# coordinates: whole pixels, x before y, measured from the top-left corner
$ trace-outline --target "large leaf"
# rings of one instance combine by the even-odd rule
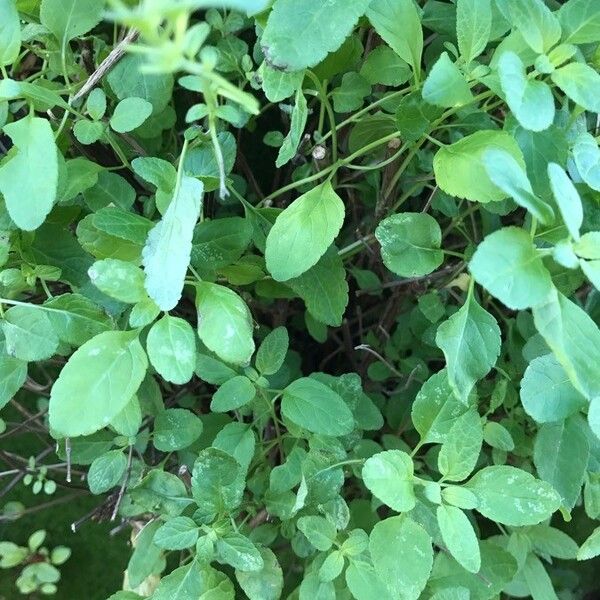
[[[422,526],[406,516],[390,517],[375,524],[370,536],[369,548],[375,569],[381,580],[385,582],[393,597],[405,600],[417,600],[427,583],[433,562],[433,551],[430,537]]]
[[[4,132],[11,138],[16,149],[8,161],[0,167],[0,191],[5,199],[7,208],[11,218],[19,228],[28,231],[36,229],[41,225],[52,208],[56,198],[58,179],[58,167],[57,150],[52,129],[48,120],[30,116],[4,126]]]
[[[282,570],[274,553],[268,548],[260,548],[259,551],[262,558],[263,564],[262,568],[257,571],[246,571],[236,570],[235,575],[240,586],[250,600],[279,600],[282,590],[284,582]]]
[[[435,155],[433,164],[436,181],[439,187],[448,194],[473,201],[486,202],[497,201],[503,199],[508,195],[493,183],[489,177],[483,161],[485,152],[491,149],[506,150],[524,169],[525,165],[521,151],[513,137],[504,132],[490,130],[477,132],[465,137],[450,145],[442,147]]]
[[[166,311],[175,307],[181,298],[185,277],[190,260],[193,231],[201,209],[203,189],[203,184],[196,179],[183,175],[172,200],[163,218],[149,233],[143,252],[143,263],[146,275],[145,286],[149,295],[161,309]]]
[[[562,28],[563,38],[564,43],[578,44],[595,42],[600,41],[600,5],[594,0],[570,0],[562,5],[558,13],[558,19]]]
[[[548,298],[553,288],[551,277],[544,265],[541,257],[533,244],[530,236],[523,229],[515,227],[506,227],[487,236],[479,245],[469,264],[469,269],[476,281],[511,309],[523,309],[540,304]]]
[[[51,391],[49,410],[50,425],[57,436],[71,437],[90,434],[106,426],[124,407],[137,390],[146,372],[147,366],[147,359],[135,331],[110,331],[99,334],[80,347],[70,358],[62,370]]]
[[[541,54],[547,51],[559,41],[561,34],[561,28],[558,20],[542,0],[511,0],[506,6],[511,23],[519,30],[525,41],[536,53]]]
[[[104,6],[104,0],[42,0],[40,8],[40,21],[55,35],[63,48],[71,40],[86,33],[100,22]]]
[[[552,81],[572,100],[585,109],[596,113],[600,113],[600,76],[593,68],[586,64],[573,62],[558,69],[551,74]]]
[[[276,281],[285,281],[300,275],[316,264],[335,239],[343,223],[345,211],[343,202],[333,189],[330,182],[325,182],[299,197],[279,215],[267,238],[265,256],[268,269]]]
[[[494,521],[512,526],[534,525],[550,517],[558,508],[560,504],[560,497],[550,484],[536,479],[529,473],[511,466],[490,466],[478,471],[469,481],[466,486],[475,493],[479,501],[477,509],[484,516]]]
[[[492,14],[490,0],[458,0],[457,5],[456,26],[458,45],[461,56],[467,64],[482,53],[485,48],[490,37],[492,24]]]
[[[268,64],[276,69],[286,71],[297,71],[316,65],[330,52],[334,51],[341,45],[369,4],[369,0],[332,0],[326,4],[318,0],[306,0],[300,3],[293,0],[277,0],[268,18],[266,27],[261,39],[261,46]]]
[[[494,365],[500,352],[501,341],[499,328],[495,319],[477,303],[471,293],[460,310],[439,326],[436,336],[436,343],[442,350],[446,358],[449,382],[459,399],[466,404],[469,395],[475,383],[486,375]]]
[[[34,305],[22,305],[12,307],[5,313],[4,318],[0,323],[5,339],[5,348],[7,354],[24,361],[38,361],[50,358],[57,350],[59,341],[46,312]]]
[[[442,505],[437,508],[437,520],[444,544],[455,559],[467,570],[473,573],[477,573],[481,566],[481,557],[477,537],[469,520],[462,510],[452,506]]]

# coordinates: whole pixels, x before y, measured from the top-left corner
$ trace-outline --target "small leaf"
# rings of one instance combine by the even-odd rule
[[[113,130],[120,133],[128,132],[133,130],[142,125],[150,115],[153,109],[152,104],[141,98],[133,97],[129,97],[120,101],[116,107],[110,120],[110,124]]]
[[[102,1],[94,0],[42,0],[40,8],[40,22],[49,29],[61,43],[63,49],[69,41],[88,32],[100,22],[104,6]]]
[[[276,161],[276,167],[281,167],[293,159],[297,152],[307,121],[308,112],[306,99],[300,86],[296,92],[295,103],[291,117],[290,130],[284,139],[278,153]]]
[[[258,548],[263,561],[263,567],[257,571],[244,571],[236,570],[235,574],[237,581],[249,600],[279,600],[284,584],[283,572],[274,553],[268,548]]]
[[[191,518],[183,516],[179,516],[168,520],[156,531],[153,539],[153,543],[161,548],[169,550],[180,550],[194,546],[199,536],[199,530],[197,525]]]
[[[333,189],[330,182],[325,182],[299,197],[279,215],[268,235],[265,256],[268,270],[276,281],[284,281],[300,275],[316,264],[333,242],[343,223],[345,211],[343,202]]]
[[[577,555],[577,560],[589,560],[596,557],[600,555],[600,527],[597,527],[592,533],[583,543],[579,549]]]
[[[15,0],[7,0],[0,5],[0,65],[9,65],[16,61],[21,47],[21,31],[20,22]]]
[[[120,301],[132,304],[143,301],[148,297],[144,288],[144,275],[140,268],[130,262],[116,259],[106,259],[95,262],[88,271],[89,278],[98,289],[107,295]]]
[[[490,38],[492,23],[492,13],[490,0],[457,0],[456,28],[459,52],[467,65],[483,52]]]
[[[127,459],[121,450],[113,450],[103,454],[95,459],[91,465],[87,477],[88,485],[92,494],[100,494],[106,492],[119,484],[127,468]]]
[[[595,190],[600,192],[600,151],[598,144],[593,136],[587,133],[583,133],[577,137],[573,150],[573,157],[578,171],[585,183]]]
[[[298,529],[305,535],[308,540],[317,550],[326,551],[330,549],[337,536],[337,532],[335,527],[330,521],[323,517],[319,516],[305,516],[298,519],[297,524]]]
[[[246,537],[239,533],[231,532],[222,537],[217,540],[216,547],[217,551],[220,556],[220,560],[240,571],[259,571],[263,568],[264,564],[261,554],[253,543]]]
[[[454,481],[461,481],[468,477],[475,467],[480,454],[483,438],[483,433],[480,416],[476,410],[472,409],[467,412],[456,420],[449,432],[447,438],[444,442],[438,456],[438,468],[445,480]]]
[[[255,361],[256,367],[261,374],[266,375],[272,375],[278,372],[284,362],[289,346],[289,337],[286,327],[280,326],[271,331],[264,339],[257,352]]]
[[[465,569],[472,573],[477,573],[481,566],[481,559],[478,540],[472,525],[466,515],[458,508],[451,506],[442,505],[437,507],[437,520],[441,533],[443,542],[457,562],[462,565]]]
[[[153,443],[156,448],[164,452],[168,452],[185,448],[191,444],[199,437],[202,432],[203,427],[202,422],[195,414],[188,410],[177,408],[170,408],[159,413],[155,419],[154,424]]]
[[[5,339],[5,350],[8,355],[24,361],[38,361],[50,358],[57,350],[59,341],[47,313],[34,305],[27,306],[14,306],[5,313],[4,318],[0,323]]]
[[[253,383],[245,376],[235,376],[222,384],[213,396],[210,407],[213,412],[226,412],[238,409],[252,401],[256,394],[256,389]]]
[[[414,472],[412,459],[404,452],[397,450],[389,450],[371,456],[365,463],[362,470],[362,477],[367,488],[382,502],[397,512],[406,512],[413,509],[416,501],[413,488],[414,482]]]
[[[557,163],[549,163],[547,169],[553,194],[564,222],[570,234],[574,240],[579,240],[580,236],[579,231],[583,222],[583,209],[581,199],[575,187],[563,169]]]
[[[431,104],[446,108],[459,107],[469,103],[473,97],[468,84],[464,76],[460,71],[456,64],[451,61],[447,52],[443,52],[431,69],[424,83],[422,93],[423,99]]]
[[[573,62],[556,70],[551,74],[552,81],[573,101],[585,109],[595,113],[600,113],[600,76],[592,67],[582,63]]]

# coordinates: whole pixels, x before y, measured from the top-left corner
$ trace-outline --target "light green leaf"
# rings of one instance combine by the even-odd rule
[[[343,202],[333,189],[330,182],[325,182],[299,197],[278,216],[267,238],[265,257],[268,270],[276,281],[284,281],[300,275],[316,264],[335,239],[343,223],[345,211]]]
[[[542,223],[551,224],[554,219],[554,213],[552,207],[534,194],[531,184],[524,169],[510,153],[503,150],[491,149],[486,151],[483,156],[484,167],[489,178],[493,183],[518,204],[527,210]]]
[[[384,263],[392,272],[405,277],[413,277],[425,275],[435,270],[443,261],[443,253],[440,249],[441,243],[441,230],[436,220],[426,213],[399,213],[382,220],[375,231],[375,235],[381,246],[381,252]]]
[[[564,43],[578,44],[595,42],[600,41],[600,5],[594,0],[570,0],[561,6],[558,12],[558,19],[562,28],[563,38]]]
[[[120,133],[128,132],[133,130],[142,125],[151,114],[153,109],[152,104],[142,98],[133,97],[129,97],[120,101],[116,107],[110,120],[110,124],[113,130]]]
[[[600,527],[597,527],[592,533],[583,543],[580,548],[577,554],[577,560],[589,560],[596,557],[600,555]]]
[[[483,52],[490,38],[492,22],[492,14],[490,0],[458,0],[457,4],[456,25],[459,52],[465,63],[469,63]]]
[[[119,484],[127,468],[127,460],[124,454],[121,450],[113,450],[103,454],[97,458],[91,463],[87,478],[89,488],[92,494],[101,494],[106,492]]]
[[[484,425],[483,435],[484,441],[493,448],[508,452],[512,451],[515,446],[514,441],[509,431],[501,424],[495,421],[489,421]]]
[[[349,434],[354,429],[354,420],[350,410],[342,398],[327,386],[312,378],[305,377],[296,380],[285,388],[281,404],[281,410],[284,416],[297,425],[313,433],[331,436],[339,436]]]
[[[56,198],[58,179],[58,167],[57,150],[52,129],[48,120],[29,115],[24,118],[4,126],[4,133],[12,139],[16,152],[11,152],[11,156],[0,168],[0,192],[4,196],[10,217],[19,228],[28,231],[36,229],[42,224],[52,208]]]
[[[265,60],[258,71],[262,78],[262,87],[268,100],[275,103],[283,100],[291,96],[301,85],[304,78],[304,71],[293,72],[289,73],[271,68]]]
[[[511,309],[522,309],[538,305],[548,299],[553,287],[551,277],[526,231],[516,227],[505,227],[487,236],[479,245],[469,264],[469,269],[475,280]]]
[[[488,175],[483,159],[486,152],[492,149],[504,150],[513,157],[524,170],[525,164],[521,151],[514,138],[507,133],[502,131],[484,130],[469,135],[450,145],[440,148],[434,158],[433,166],[437,184],[445,192],[449,195],[485,203],[505,199],[508,194],[494,184]]]
[[[534,463],[540,477],[552,485],[557,492],[561,495],[563,504],[568,510],[572,510],[580,495],[589,458],[590,448],[585,423],[581,417],[573,416],[561,421],[542,425],[537,432],[534,447]]]
[[[262,557],[255,545],[246,537],[239,533],[231,532],[222,537],[217,540],[216,547],[218,553],[221,561],[232,566],[237,570],[244,571],[260,571],[264,565]]]
[[[200,598],[208,591],[215,588],[211,585],[208,585],[208,569],[203,569],[195,559],[187,565],[183,566],[177,568],[167,575],[161,578],[158,586],[152,596],[152,600],[190,600]]]
[[[367,488],[382,502],[397,512],[406,512],[413,509],[416,501],[413,488],[414,482],[414,471],[412,459],[408,454],[399,450],[389,450],[372,455],[365,463],[362,470],[362,477]]]
[[[298,519],[297,524],[298,529],[303,533],[311,544],[317,549],[321,551],[326,551],[330,549],[334,542],[337,536],[337,532],[335,527],[332,522],[325,518],[320,516],[305,516]]]
[[[600,113],[600,76],[593,68],[586,64],[574,62],[557,69],[551,74],[551,79],[570,99],[583,108],[595,113]]]
[[[180,385],[188,382],[193,375],[196,361],[196,353],[195,334],[192,327],[186,320],[176,317],[166,315],[153,325],[148,334],[147,341],[147,349],[149,361],[164,380]]]
[[[14,395],[21,387],[25,381],[27,376],[27,364],[26,362],[7,355],[4,350],[4,343],[0,343],[0,410],[11,400]]]
[[[21,47],[21,31],[20,22],[15,0],[5,0],[0,6],[0,65],[8,65],[16,61]]]
[[[118,434],[128,437],[132,437],[136,436],[140,428],[142,421],[142,415],[140,403],[137,396],[135,394],[127,403],[123,409],[111,420],[110,425]]]
[[[492,466],[481,469],[467,482],[466,487],[475,493],[479,500],[478,511],[487,518],[497,522],[512,526],[534,525],[550,517],[560,507],[560,497],[550,484],[535,478],[527,472],[511,466]]]
[[[282,570],[274,553],[268,548],[258,548],[263,561],[263,567],[257,571],[244,571],[236,570],[235,574],[237,581],[249,600],[279,600],[282,592],[284,582]]]
[[[4,318],[0,323],[5,339],[5,350],[8,355],[24,361],[38,361],[50,358],[57,350],[59,341],[47,313],[34,305],[28,306],[15,306],[11,308],[4,314]]]
[[[253,331],[252,318],[246,303],[233,291],[223,286],[206,282],[202,282],[197,285],[196,306],[198,313],[198,335],[207,348],[214,352],[224,361],[236,364],[244,364],[248,363],[254,351],[255,347],[252,335]]]
[[[433,560],[433,551],[430,537],[422,526],[406,516],[396,516],[378,522],[374,527],[370,535],[369,547],[375,570],[381,580],[386,583],[392,597],[404,600],[417,600],[425,587],[431,571]]]
[[[542,81],[528,78],[523,63],[517,54],[509,51],[502,54],[498,62],[498,70],[501,86],[509,107],[523,128],[533,131],[543,131],[552,125],[555,113],[554,99],[550,87]]]
[[[256,396],[256,389],[253,383],[245,376],[235,376],[222,384],[213,396],[210,407],[213,412],[226,412],[236,410],[250,402]]]
[[[391,48],[406,62],[411,65],[417,77],[419,76],[423,46],[423,33],[419,13],[413,0],[371,0],[366,14],[376,31]]]
[[[423,85],[422,94],[424,100],[428,103],[446,108],[459,107],[469,103],[473,97],[468,84],[464,76],[456,64],[451,61],[447,52],[443,52],[431,69]]]
[[[161,548],[169,550],[181,550],[194,546],[199,536],[199,528],[191,518],[183,516],[177,516],[165,522],[156,532],[153,539],[153,543]]]
[[[362,106],[364,98],[371,93],[371,85],[363,76],[355,72],[350,71],[343,75],[341,85],[333,90],[332,95],[334,109],[336,113],[345,113],[357,110]]]
[[[552,582],[543,564],[538,557],[533,554],[529,554],[526,559],[525,564],[522,569],[522,574],[531,594],[532,600],[559,600],[554,590]]]
[[[345,572],[345,577],[347,585],[354,598],[358,600],[371,600],[375,597],[379,600],[391,600],[394,598],[384,583],[378,576],[374,568],[371,563],[359,558],[351,561]]]
[[[285,283],[303,299],[310,314],[318,321],[327,325],[334,326],[341,325],[344,313],[349,300],[345,268],[335,246],[331,246],[315,265],[299,276],[289,280]]]
[[[585,311],[557,291],[553,291],[545,303],[534,307],[533,312],[535,326],[546,342],[566,372],[574,387],[590,401],[600,395],[600,373],[597,367],[600,362],[600,332],[596,324]]]
[[[371,50],[362,65],[360,71],[360,75],[364,77],[371,85],[375,85],[379,84],[389,86],[398,86],[408,81],[411,76],[411,70],[408,64],[403,60],[389,47],[385,45],[380,45]]]
[[[586,133],[582,133],[577,138],[572,151],[574,160],[578,171],[585,183],[595,190],[600,192],[600,150],[594,137],[590,134]]]
[[[506,6],[511,21],[521,34],[526,42],[536,53],[541,54],[547,51],[559,41],[561,34],[561,28],[558,20],[542,0],[511,0]]]
[[[94,263],[88,271],[89,278],[96,287],[105,294],[122,302],[133,304],[147,299],[147,295],[144,286],[144,275],[140,268],[130,262],[117,259],[103,259]]]
[[[193,230],[201,210],[203,190],[203,184],[196,179],[183,175],[172,200],[162,219],[149,233],[143,252],[143,263],[146,275],[145,286],[149,295],[161,309],[167,311],[175,307],[180,300],[191,253]]]
[[[448,373],[448,379],[457,397],[466,405],[470,393],[475,383],[486,375],[494,365],[499,355],[501,342],[500,331],[495,319],[477,303],[471,293],[460,310],[439,326],[436,335],[436,343],[442,350],[446,358]]]
[[[334,51],[341,45],[369,4],[369,0],[332,0],[325,5],[319,0],[307,0],[299,4],[294,0],[278,0],[269,15],[266,27],[261,39],[261,46],[268,64],[276,69],[284,71],[297,71],[316,65],[330,52]]]
[[[55,36],[64,48],[69,41],[88,32],[100,22],[104,6],[104,0],[42,0],[40,8],[40,20]]]
[[[67,437],[88,435],[106,426],[124,407],[137,390],[146,372],[147,360],[136,331],[111,331],[101,333],[88,341],[73,354],[63,368],[51,391],[49,410],[50,426],[57,435]]]
[[[281,167],[290,161],[296,154],[306,125],[308,113],[307,104],[302,88],[300,86],[296,92],[294,109],[292,111],[290,126],[290,130],[284,139],[277,156],[276,163],[276,167]]]
[[[460,564],[469,572],[476,573],[480,570],[481,564],[481,559],[478,540],[472,525],[466,515],[458,508],[452,506],[440,505],[437,509],[437,520],[441,533],[443,541],[448,550],[456,560]]]
[[[547,169],[553,194],[564,222],[570,234],[574,240],[579,240],[579,233],[583,220],[583,209],[581,199],[577,190],[563,169],[557,163],[549,163]]]
[[[264,339],[259,348],[256,355],[255,365],[259,372],[264,375],[272,375],[278,372],[284,362],[289,346],[289,338],[287,330],[284,326],[279,326],[271,331]]]
[[[468,477],[475,467],[480,454],[483,438],[483,431],[479,414],[475,409],[471,409],[455,421],[442,446],[438,456],[438,468],[445,480],[454,481],[461,481]]]
[[[185,448],[191,444],[199,437],[202,432],[203,426],[202,422],[195,414],[188,410],[179,408],[169,408],[159,413],[156,417],[154,423],[153,442],[155,447],[159,450],[165,452],[169,452]]]

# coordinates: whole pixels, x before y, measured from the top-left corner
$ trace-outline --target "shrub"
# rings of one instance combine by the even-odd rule
[[[54,493],[53,507],[70,501],[82,486],[95,498],[94,510],[73,524],[77,532],[90,516],[131,532],[132,546],[123,584],[110,600],[278,599],[493,599],[502,594],[539,600],[582,596],[597,583],[589,578],[600,544],[600,429],[600,151],[598,147],[600,4],[594,0],[426,0],[109,0],[4,0],[0,6],[0,266],[0,397],[5,493],[31,486],[26,505],[13,499],[2,509],[5,522],[45,508],[39,497]],[[0,565],[14,570],[21,591],[53,593],[64,584],[46,549],[10,539],[0,544]],[[77,573],[91,599],[101,596],[86,580],[87,559],[78,558]],[[36,529],[47,529],[48,513],[38,512]]]

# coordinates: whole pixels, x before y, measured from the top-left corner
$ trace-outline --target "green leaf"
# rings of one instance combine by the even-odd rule
[[[489,421],[484,425],[483,435],[484,441],[493,448],[508,452],[512,451],[515,446],[514,441],[509,431],[504,426],[497,422],[493,421]]]
[[[342,259],[339,255],[336,248],[332,245],[315,265],[299,276],[289,280],[285,283],[303,299],[310,314],[319,322],[332,326],[340,326],[349,300],[346,273]]]
[[[27,364],[26,362],[7,355],[4,350],[4,342],[0,346],[0,409],[2,409],[12,398],[21,387],[25,381],[27,376]]]
[[[509,107],[523,128],[534,131],[542,131],[551,126],[554,119],[555,110],[554,101],[550,87],[542,81],[528,78],[523,63],[517,54],[509,51],[502,54],[498,62],[498,70],[501,86]]]
[[[423,33],[419,13],[413,0],[371,0],[366,14],[378,34],[404,61],[411,65],[418,78],[420,71],[421,59],[423,48]]]
[[[291,117],[290,130],[284,139],[277,156],[276,163],[276,167],[280,167],[284,165],[294,158],[298,150],[307,121],[308,112],[306,100],[301,87],[296,90],[295,103]]]
[[[397,512],[406,512],[413,509],[416,501],[413,488],[414,482],[414,471],[412,459],[408,454],[399,450],[388,450],[371,456],[365,463],[362,470],[362,477],[367,488],[382,502]]]
[[[554,213],[551,206],[534,194],[531,184],[524,169],[510,153],[503,150],[491,149],[484,152],[483,159],[484,167],[489,178],[493,183],[518,204],[527,210],[543,224],[551,224],[554,219]]]
[[[478,511],[484,516],[494,521],[511,526],[534,525],[550,517],[560,507],[560,497],[550,484],[536,479],[529,473],[511,466],[490,466],[480,470],[467,482],[466,487],[475,493],[479,500]]]
[[[133,97],[129,97],[120,101],[117,105],[110,120],[110,125],[114,131],[121,133],[132,131],[143,124],[153,111],[153,107],[148,101],[141,98]]]
[[[329,53],[339,48],[369,4],[369,0],[333,0],[325,5],[319,0],[307,0],[300,4],[292,0],[278,0],[269,15],[265,29],[261,39],[261,46],[268,64],[275,69],[285,71],[297,71],[316,65]]]
[[[202,422],[195,414],[188,410],[179,408],[169,408],[159,413],[156,417],[154,423],[153,444],[159,451],[168,452],[185,448],[191,444],[199,437],[202,432],[203,427]]]
[[[264,339],[257,352],[255,362],[256,367],[261,374],[266,375],[272,375],[278,372],[284,362],[289,346],[289,338],[287,329],[283,326],[279,326],[272,330]]]
[[[498,201],[506,198],[508,194],[493,183],[489,176],[483,159],[486,152],[492,149],[504,150],[513,157],[521,167],[525,168],[522,153],[513,137],[505,132],[488,130],[473,133],[448,146],[440,148],[434,158],[433,166],[437,184],[442,190],[450,195],[478,202],[489,202]]]
[[[244,571],[260,571],[264,565],[262,557],[255,545],[246,537],[239,533],[231,532],[222,537],[217,540],[216,547],[218,553],[221,561],[232,566],[237,570]]]
[[[431,104],[447,108],[459,107],[469,103],[473,98],[468,84],[464,76],[456,64],[451,61],[447,52],[443,52],[431,69],[423,85],[422,94],[424,100]]]
[[[513,0],[506,5],[510,19],[512,23],[522,35],[525,41],[537,54],[541,54],[547,51],[559,41],[561,34],[561,28],[557,18],[544,3],[543,0]]]
[[[195,334],[192,327],[186,320],[166,314],[162,319],[156,322],[149,331],[147,339],[147,350],[149,361],[164,380],[180,385],[188,382],[193,376],[196,360],[196,351]]]
[[[252,335],[253,330],[251,314],[247,306],[240,296],[231,290],[223,286],[206,282],[202,282],[197,285],[196,306],[198,313],[198,335],[207,348],[214,352],[224,361],[236,364],[244,364],[248,363],[254,351],[255,347]]]
[[[291,96],[301,85],[304,78],[304,71],[300,71],[289,73],[271,68],[265,60],[258,71],[262,77],[262,87],[268,100],[275,103],[283,100]]]
[[[101,494],[106,492],[116,486],[120,483],[127,467],[127,459],[121,450],[113,450],[103,454],[95,459],[91,464],[88,472],[87,479],[89,488],[92,494]]]
[[[598,93],[600,89],[600,75],[591,67],[586,64],[574,62],[553,71],[551,75],[552,80],[570,99],[583,108],[592,112],[596,113],[600,112],[600,97]]]
[[[140,403],[136,395],[134,395],[125,406],[111,421],[110,426],[120,435],[128,437],[132,437],[136,436],[140,428],[142,421],[142,416]]]
[[[581,199],[577,190],[563,169],[557,163],[549,163],[547,169],[553,195],[565,224],[570,234],[574,240],[579,240],[580,235],[579,231],[583,222],[583,209]]]
[[[0,323],[5,339],[5,350],[8,355],[24,361],[38,361],[50,358],[57,350],[59,341],[51,322],[45,311],[33,305],[28,306],[15,306],[11,308],[4,314],[4,318]]]
[[[213,586],[207,586],[207,570],[202,569],[196,560],[194,560],[187,565],[179,567],[160,579],[160,583],[152,595],[153,600],[189,600],[200,598],[209,590],[213,589]]]
[[[564,43],[578,44],[595,42],[600,41],[600,7],[595,0],[570,0],[562,5],[557,15],[562,29]]]
[[[213,385],[221,385],[231,378],[236,376],[236,372],[228,366],[220,361],[206,354],[198,353],[195,370],[197,375],[204,381]]]
[[[483,438],[483,433],[480,416],[475,409],[471,409],[455,421],[442,446],[438,456],[438,468],[445,480],[454,481],[461,481],[468,477],[475,467],[480,454]]]
[[[436,335],[436,343],[442,350],[446,358],[448,373],[448,379],[455,393],[462,402],[466,404],[470,393],[475,383],[489,372],[496,362],[499,355],[501,342],[500,331],[495,319],[477,303],[473,295],[469,294],[467,300],[460,310],[439,326]]]
[[[326,551],[330,549],[334,542],[337,536],[337,532],[335,527],[330,521],[323,517],[319,516],[305,516],[298,519],[297,524],[298,529],[305,535],[308,540],[317,550]]]
[[[325,182],[299,197],[279,215],[267,238],[265,257],[268,270],[276,281],[284,281],[300,275],[316,264],[335,239],[343,223],[345,211],[343,201],[334,191],[330,182]]]
[[[0,65],[8,65],[16,61],[21,47],[21,31],[20,22],[15,0],[7,0],[0,5]]]
[[[600,555],[600,527],[597,527],[592,533],[583,543],[579,549],[577,556],[577,560],[589,560],[596,557],[596,556]]]
[[[250,600],[279,600],[282,592],[284,582],[282,570],[274,553],[268,548],[258,548],[263,561],[263,565],[261,569],[257,571],[246,571],[236,570],[235,575],[239,585]]]
[[[284,416],[297,425],[313,433],[331,436],[339,436],[349,434],[354,428],[354,421],[351,411],[341,397],[327,386],[312,378],[305,377],[296,380],[285,388],[281,404],[281,410]]]
[[[343,75],[341,85],[334,89],[332,93],[333,105],[335,112],[340,113],[347,113],[361,108],[364,98],[371,93],[371,86],[367,80],[361,75],[355,72],[348,72]]]
[[[381,580],[386,583],[392,597],[404,600],[417,600],[425,587],[431,571],[433,560],[433,551],[430,537],[422,526],[406,516],[396,516],[378,522],[374,527],[370,535],[369,547],[375,570]]]
[[[51,391],[49,410],[50,427],[60,436],[71,437],[90,434],[106,426],[124,407],[137,390],[146,372],[147,360],[136,331],[111,331],[101,333],[88,341],[73,354],[63,368]],[[90,386],[90,379],[94,384]]]
[[[95,262],[88,271],[89,278],[96,287],[105,294],[122,302],[133,304],[145,300],[147,296],[144,286],[144,275],[140,268],[132,263],[117,259],[106,259]]]
[[[203,184],[196,179],[183,175],[170,204],[162,219],[149,233],[143,252],[143,263],[146,275],[145,286],[149,295],[161,309],[167,311],[175,307],[180,300],[191,253],[193,230],[201,210],[203,190]]]
[[[476,281],[511,309],[522,309],[538,305],[547,300],[553,289],[551,278],[527,231],[516,227],[505,227],[487,236],[479,245],[469,264],[469,270]]]
[[[362,65],[360,71],[360,75],[366,79],[371,85],[375,85],[379,84],[389,86],[398,86],[408,81],[411,76],[411,70],[408,64],[403,60],[389,47],[381,44],[370,51]]]
[[[127,572],[128,582],[130,586],[139,586],[152,572],[161,556],[161,552],[159,548],[152,543],[153,536],[160,525],[160,521],[156,520],[152,520],[145,525],[137,535],[135,539],[136,544],[127,566]]]
[[[600,191],[600,150],[594,137],[590,134],[586,133],[582,133],[577,138],[572,151],[574,160],[581,178],[594,190]]]
[[[443,261],[443,253],[440,249],[442,236],[440,227],[435,219],[426,213],[399,213],[382,220],[375,231],[375,235],[381,246],[382,257],[386,267],[396,274],[406,277],[413,277],[425,275],[435,270]]]
[[[0,192],[4,197],[10,217],[19,228],[28,231],[36,229],[42,224],[52,208],[56,198],[58,179],[58,167],[57,150],[52,129],[48,120],[29,116],[4,126],[4,133],[12,139],[16,152],[10,152],[10,157],[0,168]]]
[[[210,407],[213,412],[226,412],[236,410],[250,402],[256,396],[256,389],[253,383],[245,376],[235,376],[222,384],[213,396]]]
[[[59,41],[63,49],[69,41],[88,32],[100,22],[104,6],[104,0],[42,0],[40,8],[40,22],[47,27]]]
[[[453,425],[458,418],[469,410],[469,405],[464,403],[454,394],[449,382],[447,369],[443,369],[429,378],[423,385],[418,393],[412,406],[411,418],[416,429],[419,433],[423,443],[443,443],[448,436]]]
[[[481,564],[481,559],[478,540],[472,525],[463,511],[458,508],[451,506],[442,505],[437,507],[437,520],[443,541],[448,550],[460,565],[472,573],[476,573],[480,570]]]
[[[544,339],[567,374],[574,387],[590,401],[600,395],[600,373],[597,367],[600,360],[600,332],[597,325],[581,308],[557,291],[553,291],[545,303],[534,307],[533,312],[535,326]]]
[[[490,38],[492,23],[492,14],[490,0],[458,0],[457,6],[456,23],[456,31],[457,35],[459,52],[463,60],[468,64],[483,52]]]
[[[194,546],[199,536],[199,530],[197,525],[191,518],[183,516],[179,516],[170,519],[163,524],[156,532],[153,539],[153,543],[158,547],[169,550],[182,550]]]
[[[533,459],[538,473],[541,478],[551,484],[562,497],[563,504],[568,510],[572,510],[580,495],[589,458],[590,448],[584,421],[578,416],[573,416],[561,421],[542,425],[538,430],[535,441]]]

